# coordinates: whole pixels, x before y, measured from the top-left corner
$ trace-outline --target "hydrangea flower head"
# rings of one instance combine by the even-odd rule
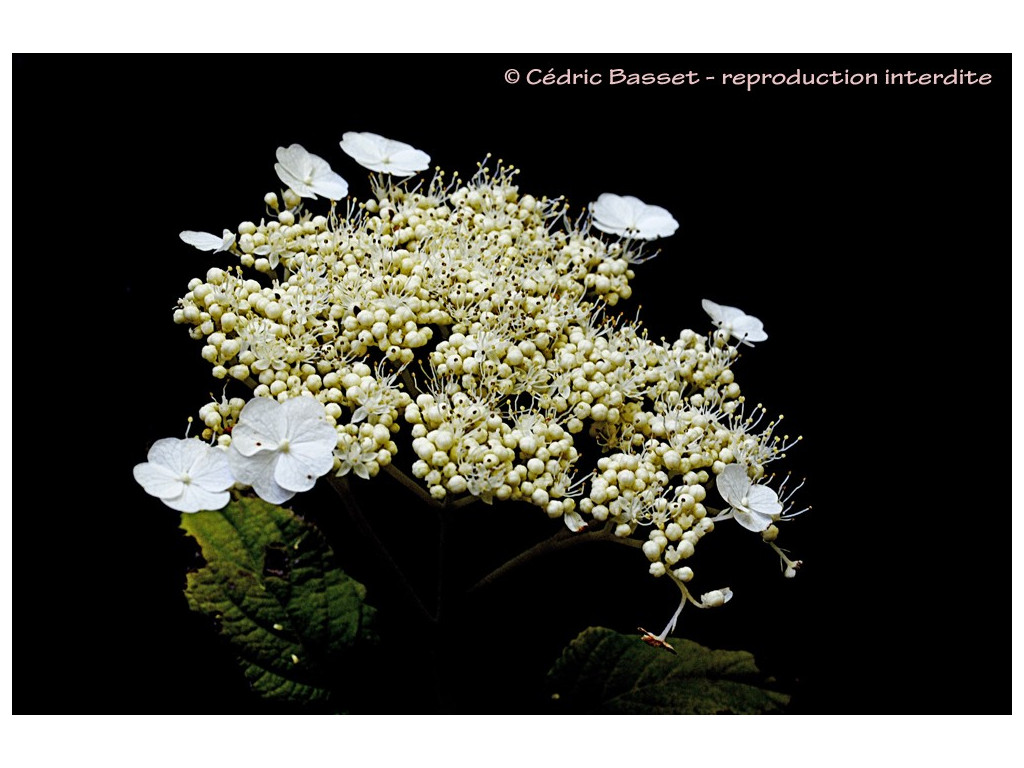
[[[197,439],[164,438],[154,443],[147,455],[147,462],[135,466],[133,472],[135,479],[147,493],[158,498],[169,507],[180,512],[193,513],[203,510],[213,510],[223,508],[230,499],[229,488],[235,483],[224,451],[213,447]]]
[[[318,478],[330,471],[334,462],[333,452],[337,442],[337,432],[326,422],[324,405],[310,397],[295,397],[281,403],[271,398],[255,397],[244,406],[233,429],[228,461],[235,478],[240,482],[252,487],[259,496],[270,503],[279,504],[291,498],[296,493],[311,489]]]
[[[389,139],[371,132],[346,132],[340,144],[343,151],[368,170],[404,177],[410,176],[429,168],[430,158],[428,154],[405,143]]]
[[[235,242],[235,234],[228,229],[224,229],[223,235],[219,237],[211,233],[185,230],[179,233],[179,236],[182,241],[200,250],[206,251],[221,252],[229,250]]]
[[[731,515],[742,527],[755,532],[765,531],[783,513],[783,507],[775,491],[766,486],[754,484],[748,476],[746,468],[737,464],[729,464],[717,477],[717,487],[720,494],[732,509]]]
[[[289,148],[279,147],[276,154],[278,160],[275,169],[281,181],[301,197],[306,197],[316,199],[318,194],[332,200],[341,200],[348,194],[348,184],[342,177],[333,171],[327,161],[314,154],[310,153],[298,144],[292,144]]]
[[[603,193],[591,205],[594,226],[602,232],[627,237],[651,240],[672,235],[678,229],[678,223],[670,213],[664,208],[647,204],[635,197]]]
[[[741,310],[735,307],[720,305],[705,298],[702,302],[703,308],[711,318],[714,325],[735,337],[748,346],[753,346],[753,342],[765,341],[768,337],[763,328],[763,323],[757,318],[746,314]]]

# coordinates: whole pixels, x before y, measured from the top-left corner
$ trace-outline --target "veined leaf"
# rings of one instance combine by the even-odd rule
[[[253,690],[264,698],[293,703],[326,702],[344,682],[345,659],[356,646],[375,639],[369,624],[375,610],[364,603],[365,588],[336,567],[330,547],[318,529],[290,511],[254,498],[243,498],[220,510],[182,515],[182,528],[199,542],[206,565],[187,575],[186,595],[191,608],[214,619],[221,633],[233,649]]]
[[[558,704],[574,712],[613,714],[755,714],[781,711],[789,701],[788,695],[761,686],[766,682],[749,652],[712,650],[685,639],[668,638],[677,654],[647,645],[636,635],[623,635],[603,627],[589,627],[573,640],[547,675]]]

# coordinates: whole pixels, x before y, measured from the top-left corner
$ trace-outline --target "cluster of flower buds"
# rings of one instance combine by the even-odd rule
[[[684,329],[674,342],[650,341],[640,321],[610,315],[609,308],[630,297],[634,266],[650,258],[649,241],[673,234],[679,225],[666,210],[630,197],[604,193],[573,223],[564,202],[520,193],[513,166],[484,164],[467,180],[438,171],[425,184],[394,180],[426,170],[430,157],[408,145],[371,134],[346,133],[340,147],[371,172],[371,199],[348,203],[344,215],[335,203],[348,195],[348,184],[322,159],[296,144],[278,150],[277,174],[287,188],[264,195],[267,218],[216,234],[186,231],[183,241],[232,260],[191,281],[173,319],[189,328],[215,378],[245,382],[254,396],[211,403],[201,409],[202,437],[231,459],[210,472],[209,491],[181,502],[196,473],[162,448],[151,465],[164,461],[159,488],[147,484],[156,470],[141,470],[140,483],[179,510],[194,512],[197,504],[227,503],[225,465],[234,480],[274,503],[308,488],[325,472],[371,478],[406,449],[407,465],[425,496],[439,504],[467,498],[529,502],[576,531],[598,523],[622,539],[640,537],[651,575],[671,577],[687,600],[703,607],[721,606],[732,596],[728,589],[711,591],[697,602],[685,586],[695,577],[690,562],[699,541],[727,518],[761,535],[779,554],[789,576],[800,566],[775,546],[776,522],[794,516],[790,493],[769,487],[764,468],[794,445],[759,404],[750,415],[732,369],[741,347],[768,339],[761,322],[738,309],[703,300],[715,330],[706,336]],[[603,456],[585,461],[577,441],[585,437]],[[306,208],[319,195],[333,202],[320,214]],[[260,401],[291,408],[289,418],[274,415]]]

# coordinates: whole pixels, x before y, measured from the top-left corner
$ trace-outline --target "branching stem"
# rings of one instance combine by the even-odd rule
[[[548,539],[542,541],[509,560],[484,577],[467,591],[470,595],[494,583],[508,573],[539,557],[550,554],[588,542],[608,542],[638,548],[642,547],[642,542],[635,539],[618,537],[613,534],[614,525],[607,525],[603,528],[592,532],[574,533],[565,528]]]

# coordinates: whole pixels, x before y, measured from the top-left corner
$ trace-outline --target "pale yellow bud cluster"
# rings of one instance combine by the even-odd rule
[[[738,462],[756,478],[792,444],[774,421],[761,428],[761,407],[749,418],[732,367],[739,353],[724,330],[706,337],[685,329],[674,342],[649,340],[639,321],[610,316],[606,309],[631,296],[635,265],[645,260],[634,240],[604,240],[584,225],[570,226],[564,202],[522,194],[513,182],[518,170],[499,164],[493,171],[485,165],[466,183],[456,176],[446,186],[442,172],[420,188],[378,176],[370,199],[340,217],[333,203],[327,215],[313,215],[291,190],[264,197],[270,220],[241,222],[230,252],[239,264],[190,281],[174,321],[189,326],[216,378],[246,381],[257,395],[283,400],[310,395],[325,405],[326,418],[338,433],[335,473],[370,478],[392,463],[402,445],[420,492],[441,503],[460,497],[527,501],[578,531],[589,517],[625,539],[646,530],[642,548],[653,576],[671,575],[681,585],[694,577],[688,562],[701,538],[715,528],[705,502],[717,475]],[[225,439],[240,408],[234,400],[203,406],[204,437]],[[578,441],[590,438],[604,451],[591,476],[577,482]]]

